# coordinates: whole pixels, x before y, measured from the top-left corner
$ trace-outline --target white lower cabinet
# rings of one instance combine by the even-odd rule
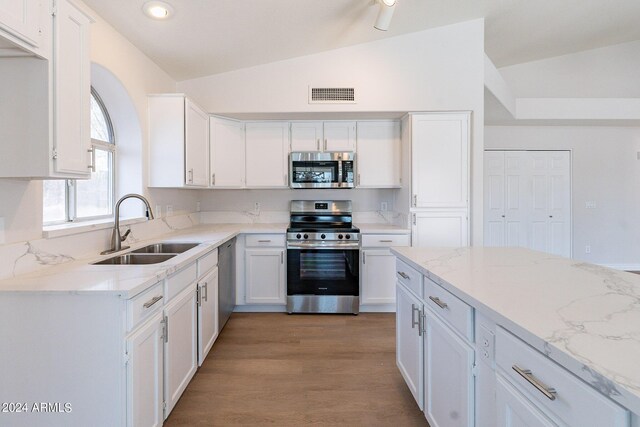
[[[165,402],[166,406],[165,419],[170,413],[196,371],[197,367],[197,335],[196,312],[196,284],[189,286],[164,307],[166,327],[165,340]]]
[[[423,346],[421,317],[423,312],[423,305],[421,301],[403,285],[398,282],[396,289],[396,359],[397,365],[404,379],[419,407],[423,410],[423,382],[424,378],[423,373]]]
[[[158,313],[126,338],[126,351],[128,356],[127,371],[127,425],[132,427],[137,426],[161,426],[163,422],[163,362],[164,320],[162,313]]]
[[[218,268],[215,268],[198,282],[197,302],[198,308],[198,366],[201,366],[212,347],[218,335]]]
[[[360,304],[367,305],[393,304],[395,301],[395,256],[391,254],[388,249],[363,249],[361,252],[361,274],[362,282]]]
[[[465,427],[474,425],[474,380],[473,376],[474,354],[474,349],[442,321],[426,309],[424,344],[424,353],[425,395],[424,413],[431,427]]]
[[[545,416],[541,411],[537,409],[520,393],[511,386],[501,375],[497,375],[496,388],[497,420],[496,427],[554,427],[558,426]]]
[[[245,302],[248,304],[282,304],[286,303],[286,286],[284,261],[285,249],[258,249],[245,249],[245,276],[246,280],[245,285]]]

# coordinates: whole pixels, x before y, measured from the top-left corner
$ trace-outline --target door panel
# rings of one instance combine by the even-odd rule
[[[245,136],[244,123],[232,120],[222,119],[213,116],[210,120],[210,146],[211,186],[219,188],[243,188],[245,179]]]
[[[247,304],[285,304],[286,300],[285,285],[286,287],[284,262],[284,249],[245,249],[245,278],[246,276],[245,300]]]
[[[356,183],[358,187],[371,187],[376,188],[385,187],[400,186],[400,122],[382,121],[384,122],[358,122],[357,134],[357,179]]]
[[[218,335],[218,269],[216,268],[198,282],[199,291],[198,322],[198,365],[201,366],[204,360],[211,349]]]
[[[185,121],[185,184],[193,186],[207,187],[209,182],[209,116],[192,102],[186,98],[185,103],[186,116]]]
[[[426,212],[413,213],[412,238],[412,245],[415,247],[459,247],[468,246],[468,222],[466,209],[458,211]]]
[[[338,121],[334,122],[324,122],[323,130],[324,136],[324,151],[334,151],[351,152],[356,150],[356,122],[344,121],[346,122]]]
[[[291,123],[291,152],[313,152],[322,150],[323,136],[323,124],[322,120],[317,122],[295,122]]]
[[[376,250],[362,250],[362,281],[361,304],[395,304],[396,259],[395,255],[391,254],[389,250],[382,249]]]
[[[497,427],[557,427],[557,425],[550,420],[537,408],[514,388],[498,373],[496,384],[496,396],[498,423]]]
[[[484,232],[485,246],[505,246],[505,177],[504,152],[498,151],[486,151],[484,157],[485,185],[484,210],[485,222],[485,228]]]
[[[288,187],[288,145],[289,135],[288,123],[282,122],[262,122],[258,123],[247,123],[245,128],[246,134],[246,185],[253,188],[260,187]]]
[[[419,314],[423,309],[422,303],[402,285],[397,281],[396,288],[396,358],[397,365],[404,379],[419,407],[423,410],[423,384],[424,380],[423,371],[423,339],[419,332],[419,328],[416,323],[419,322]]]

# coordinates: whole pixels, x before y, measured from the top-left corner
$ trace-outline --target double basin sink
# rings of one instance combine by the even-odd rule
[[[93,263],[93,265],[144,265],[157,264],[168,260],[199,245],[199,243],[156,243],[119,255]]]

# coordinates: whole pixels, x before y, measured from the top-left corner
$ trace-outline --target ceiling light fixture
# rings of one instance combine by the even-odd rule
[[[145,14],[150,17],[156,19],[167,19],[173,14],[173,10],[172,6],[165,2],[161,1],[149,1],[144,3],[142,8]]]
[[[378,0],[380,7],[377,18],[373,27],[382,31],[387,31],[389,27],[390,23],[392,19],[397,0]]]

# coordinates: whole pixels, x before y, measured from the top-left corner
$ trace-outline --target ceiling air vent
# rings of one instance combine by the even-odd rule
[[[331,87],[327,88],[309,87],[309,104],[321,103],[330,104],[352,103],[356,103],[355,96],[355,88],[350,88],[346,87],[342,88]]]

